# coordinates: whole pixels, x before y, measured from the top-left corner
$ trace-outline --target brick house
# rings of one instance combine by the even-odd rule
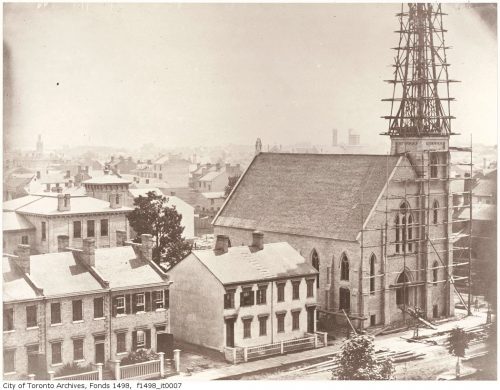
[[[423,152],[403,152],[395,149],[391,155],[351,155],[264,153],[257,154],[214,219],[214,234],[228,236],[234,246],[249,241],[255,229],[264,232],[265,243],[288,242],[319,271],[318,304],[327,317],[328,327],[340,322],[345,324],[342,310],[348,312],[356,325],[361,327],[401,321],[405,319],[404,307],[415,306],[422,308],[428,318],[454,315],[451,280],[446,276],[453,272],[453,255],[451,247],[451,195],[447,195],[446,166],[448,140],[437,138],[432,140],[420,139],[406,145],[408,151],[418,148],[432,151],[424,153],[426,160],[431,153],[432,161],[420,161]],[[422,196],[426,196],[426,203],[419,209]],[[404,147],[393,141],[393,149]],[[420,230],[423,225],[428,231]]]
[[[84,239],[83,249],[73,249],[63,245],[68,243],[67,237],[60,237],[62,252],[30,256],[28,245],[20,245],[16,255],[3,259],[4,333],[4,359],[14,357],[14,365],[4,366],[4,379],[19,379],[33,372],[38,378],[42,377],[50,370],[56,372],[63,364],[76,362],[81,365],[93,363],[107,363],[111,360],[119,360],[130,352],[142,348],[158,350],[157,334],[169,332],[169,278],[152,260],[152,236],[143,235],[141,244],[131,244],[123,247],[95,249],[94,239]]]
[[[73,196],[69,194],[50,194],[44,195],[30,195],[3,203],[4,216],[6,212],[16,213],[16,217],[8,220],[14,223],[8,225],[17,226],[16,231],[33,226],[34,232],[30,227],[28,242],[22,242],[30,245],[33,253],[49,253],[58,251],[58,236],[65,235],[69,237],[71,247],[80,248],[85,238],[94,238],[97,247],[116,247],[116,230],[123,230],[128,232],[128,224],[127,215],[132,209],[124,205],[119,196],[111,197],[110,202],[88,196]],[[18,243],[19,233],[7,233],[4,238],[6,242],[5,248],[14,249]]]
[[[314,287],[317,277],[317,271],[306,262],[304,258],[287,243],[263,244],[263,234],[255,232],[250,246],[231,247],[227,236],[218,236],[214,250],[195,250],[182,261],[167,272],[176,282],[171,289],[172,330],[178,339],[222,352],[227,347],[249,347],[303,337],[305,333],[315,331],[316,292]]]

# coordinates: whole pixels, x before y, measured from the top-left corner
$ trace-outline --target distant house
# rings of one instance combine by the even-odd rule
[[[188,160],[184,159],[178,155],[169,154],[169,155],[162,156],[153,162],[153,178],[164,181],[168,187],[187,187],[189,180],[189,171],[190,163]]]
[[[112,197],[110,202],[105,201],[88,196],[73,196],[68,193],[51,193],[44,195],[30,195],[12,200],[3,203],[4,217],[9,218],[7,228],[4,238],[6,248],[12,248],[19,243],[19,236],[28,235],[28,243],[35,253],[43,253],[56,252],[59,246],[58,235],[65,235],[69,237],[71,247],[78,248],[82,246],[84,238],[94,238],[98,247],[111,247],[116,246],[116,230],[122,230],[128,232],[128,224],[127,215],[132,209],[122,204],[120,197]],[[15,218],[11,213],[17,214]],[[35,230],[30,229],[32,225]],[[28,232],[23,234],[22,231]]]
[[[18,168],[12,172],[6,175],[4,180],[3,197],[4,201],[18,198],[27,195],[31,192],[38,189],[41,185],[39,176],[33,172],[26,172],[26,170]]]
[[[116,248],[95,249],[94,239],[85,239],[82,250],[62,248],[63,252],[29,256],[29,246],[20,245],[15,256],[3,257],[3,319],[4,379],[23,379],[28,374],[35,374],[38,379],[43,379],[49,369],[56,372],[66,363],[77,363],[83,366],[93,363],[106,363],[110,360],[119,360],[132,351],[148,349],[170,353],[172,346],[161,342],[162,335],[170,331],[169,320],[169,278],[152,260],[152,237],[144,234],[141,244]]]
[[[489,173],[478,179],[472,190],[473,204],[496,204],[497,200],[497,169]]]
[[[219,163],[215,164],[208,163],[203,165],[199,163],[190,171],[189,187],[196,191],[205,192],[219,192],[224,190],[228,183],[228,178],[239,176],[243,173],[239,164],[233,165],[227,163],[223,165]],[[223,171],[225,173],[220,176],[220,175]],[[204,182],[201,181],[203,178]]]
[[[199,180],[199,192],[222,192],[228,184],[229,178],[225,170],[221,170],[219,171],[215,171],[209,172],[203,176]]]
[[[286,242],[263,244],[263,234],[254,231],[253,240],[250,246],[230,246],[227,236],[218,236],[214,250],[195,250],[182,261],[173,267],[168,273],[175,282],[171,290],[172,330],[178,339],[222,352],[228,347],[248,347],[303,337],[306,332],[315,332],[316,296],[315,285],[318,273],[304,258]]]

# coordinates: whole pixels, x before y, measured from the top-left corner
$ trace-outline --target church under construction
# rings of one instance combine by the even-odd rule
[[[449,137],[453,135],[449,88],[453,81],[449,78],[442,10],[440,4],[404,4],[398,16],[399,24],[393,79],[387,80],[393,87],[392,97],[384,100],[390,102],[390,114],[384,117],[389,123],[386,134],[391,138],[390,155],[360,155],[265,153],[258,151],[214,220],[215,234],[228,236],[233,245],[249,242],[255,229],[263,233],[265,242],[288,242],[319,271],[317,291],[321,327],[325,328],[349,321],[355,328],[402,323],[418,314],[430,321],[454,315],[455,299],[470,309],[470,296],[457,294],[455,282],[460,281],[467,289],[470,272],[470,231],[453,232],[453,210],[472,206],[452,203],[451,180],[469,180],[452,177],[452,153],[465,153],[470,162],[460,164],[472,169],[472,148],[452,148]],[[453,242],[466,242],[469,236],[469,245],[458,247]]]

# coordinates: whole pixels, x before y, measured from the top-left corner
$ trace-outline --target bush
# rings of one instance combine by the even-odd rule
[[[63,366],[55,373],[55,377],[58,377],[71,375],[88,372],[93,371],[93,369],[90,365],[82,366],[75,362],[71,363],[68,363]]]
[[[141,349],[135,352],[131,352],[125,357],[121,360],[120,364],[123,365],[128,365],[140,363],[148,361],[157,360],[159,359],[159,355],[153,351],[144,349]]]

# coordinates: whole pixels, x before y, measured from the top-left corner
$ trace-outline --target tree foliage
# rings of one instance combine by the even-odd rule
[[[161,195],[156,195],[152,190],[144,196],[137,197],[134,201],[135,208],[128,216],[129,223],[133,230],[137,233],[138,237],[143,234],[151,234],[155,244],[153,250],[153,260],[158,263],[165,261],[169,268],[176,264],[189,254],[191,247],[190,243],[186,242],[182,235],[184,229],[181,225],[182,215],[179,214],[174,206],[170,207],[167,204],[167,198]]]
[[[81,373],[89,372],[95,370],[89,365],[81,365],[76,362],[71,362],[73,363],[67,363],[62,366],[55,374],[55,377],[59,377],[78,374]]]
[[[363,335],[357,335],[345,342],[343,346],[338,369],[332,372],[332,379],[347,380],[387,380],[391,379],[394,371],[393,362],[389,359],[377,360],[375,357],[375,351],[372,337]]]
[[[448,338],[448,351],[450,354],[459,358],[465,356],[465,352],[468,347],[470,339],[470,335],[461,328],[457,327],[450,331]]]
[[[153,351],[144,349],[139,349],[138,351],[134,351],[129,353],[127,356],[122,359],[121,358],[120,364],[123,365],[128,365],[140,363],[148,361],[157,360],[159,359],[159,355]]]
[[[235,175],[237,176],[233,176],[229,177],[228,181],[228,185],[225,188],[225,197],[228,197],[234,187],[238,181],[240,177],[240,175]]]

